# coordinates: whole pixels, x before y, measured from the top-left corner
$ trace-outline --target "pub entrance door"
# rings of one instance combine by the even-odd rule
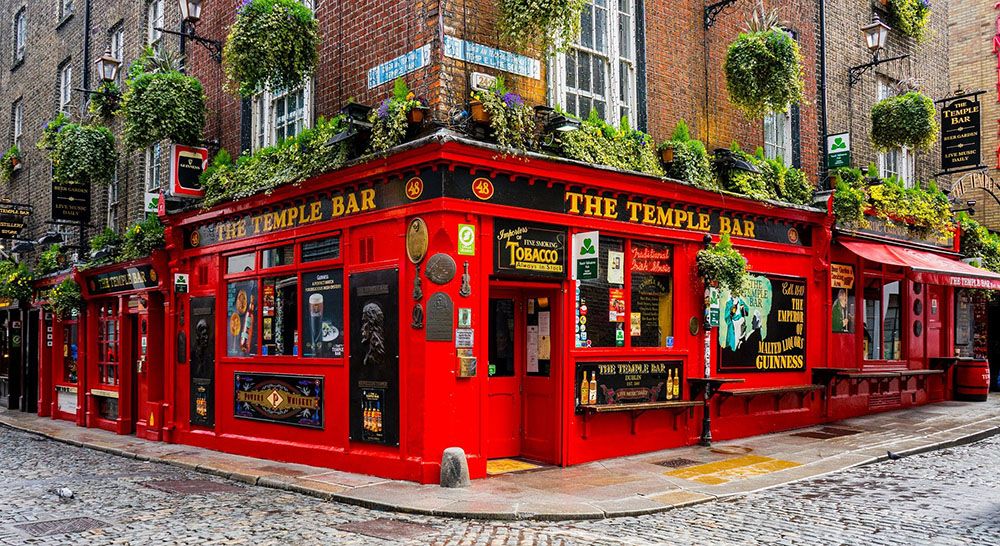
[[[510,457],[519,457],[545,463],[558,463],[560,430],[558,386],[560,373],[560,351],[558,290],[554,289],[520,289],[496,288],[491,291],[488,315],[488,352],[487,457],[491,459]]]

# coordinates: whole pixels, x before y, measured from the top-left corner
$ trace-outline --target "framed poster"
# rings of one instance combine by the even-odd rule
[[[741,295],[733,295],[726,289],[721,290],[720,298],[721,312],[719,330],[718,371],[723,372],[746,371],[772,372],[805,371],[805,304],[806,284],[803,278],[785,278],[751,275],[748,289]]]
[[[227,319],[226,323],[227,339],[227,355],[233,357],[249,356],[257,354],[257,343],[256,328],[254,324],[257,301],[257,280],[248,280],[244,281],[232,282],[227,285]]]
[[[494,222],[495,273],[502,275],[511,275],[564,278],[566,274],[566,253],[567,233],[565,228],[527,222],[496,218]]]
[[[339,269],[334,270],[302,273],[302,303],[303,357],[316,357],[339,358],[344,356],[343,291],[343,272]]]
[[[350,356],[350,440],[392,445],[399,445],[399,327],[398,310],[399,306],[398,285],[399,270],[395,268],[351,274],[350,278],[350,338],[352,342]]]
[[[234,416],[238,418],[323,429],[323,404],[324,382],[322,377],[235,372],[234,377]]]

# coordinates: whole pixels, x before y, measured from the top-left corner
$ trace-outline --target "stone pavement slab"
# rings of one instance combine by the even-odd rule
[[[646,514],[754,492],[886,459],[888,450],[906,456],[978,440],[1000,432],[1000,395],[994,393],[987,402],[945,402],[918,408],[870,415],[793,431],[715,443],[713,448],[691,446],[582,464],[567,468],[548,468],[502,474],[474,481],[469,488],[449,489],[310,466],[228,454],[191,446],[157,443],[13,411],[0,409],[0,425],[130,458],[173,465],[242,482],[382,510],[437,516],[483,519],[583,520]],[[843,429],[847,433],[830,437],[829,428]],[[812,438],[795,435],[803,432],[814,433]]]

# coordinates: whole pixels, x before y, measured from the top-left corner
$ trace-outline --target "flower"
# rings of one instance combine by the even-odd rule
[[[522,106],[524,102],[522,97],[516,93],[512,92],[507,92],[502,98],[504,103],[508,107],[515,107]]]
[[[389,114],[389,110],[392,100],[386,97],[381,103],[377,111],[378,117],[383,119],[387,118]]]

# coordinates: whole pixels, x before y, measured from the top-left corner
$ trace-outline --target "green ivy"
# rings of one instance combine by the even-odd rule
[[[521,96],[507,89],[502,77],[498,77],[487,91],[471,93],[472,98],[482,102],[484,111],[490,116],[490,127],[493,137],[505,153],[522,153],[536,148],[534,110],[526,104]]]
[[[563,50],[574,42],[580,34],[581,14],[588,0],[500,0],[499,5],[500,15],[498,25],[499,31],[506,44],[517,49],[523,50],[528,46],[534,46],[543,52],[554,47]]]
[[[328,140],[346,128],[342,115],[328,120],[320,118],[313,128],[305,130],[295,137],[287,139],[276,145],[260,149],[254,154],[241,156],[235,164],[221,165],[216,161],[215,168],[202,184],[206,193],[203,203],[205,209],[223,202],[236,200],[272,190],[285,184],[296,184],[323,173],[343,166],[347,160],[346,148],[343,143],[332,146],[327,145]]]
[[[723,189],[759,200],[776,200],[794,204],[806,205],[811,203],[815,188],[809,181],[807,175],[799,169],[786,167],[781,159],[765,159],[763,148],[757,148],[754,155],[744,153],[735,142],[730,152],[758,169],[759,173],[755,173],[738,170],[733,170],[726,176],[716,172]]]
[[[605,165],[621,170],[640,172],[656,176],[663,176],[664,172],[651,137],[647,134],[630,128],[624,117],[618,129],[603,121],[593,109],[588,119],[582,122],[580,129],[563,133],[557,137],[556,143],[561,154],[568,158],[590,163]]]
[[[218,170],[231,167],[233,163],[232,155],[224,148],[221,148],[214,156],[200,176],[199,180],[202,187],[205,187]]]
[[[925,185],[916,184],[911,188],[906,188],[902,181],[895,177],[883,180],[874,177],[869,181],[862,177],[858,169],[840,169],[837,174],[840,179],[834,194],[834,210],[838,225],[846,227],[866,226],[865,214],[869,214],[892,224],[903,226],[922,236],[937,236],[944,239],[954,231],[954,217],[947,197],[932,180]]]
[[[101,83],[95,94],[91,95],[88,110],[91,115],[102,120],[107,121],[113,118],[121,104],[122,94],[120,86],[114,81]]]
[[[738,295],[743,293],[748,283],[747,261],[743,255],[732,246],[729,235],[724,233],[720,237],[719,242],[699,251],[696,256],[696,261],[699,275],[709,284],[717,284],[722,288],[728,289],[731,294]]]
[[[917,91],[912,91],[881,100],[872,107],[871,116],[872,125],[871,138],[874,145],[881,150],[907,147],[922,151],[929,150],[935,143],[939,129],[936,110],[932,99]]]
[[[57,147],[59,135],[63,128],[70,124],[69,118],[63,112],[59,112],[56,117],[47,123],[43,130],[42,136],[37,143],[37,148],[50,152],[54,151]]]
[[[83,303],[80,286],[71,278],[67,278],[49,290],[47,303],[45,307],[61,317],[67,317],[71,315],[73,311],[79,311],[82,307]]]
[[[662,143],[659,147],[660,152],[667,149],[673,149],[673,161],[663,166],[666,176],[675,179],[685,181],[699,187],[711,189],[719,189],[712,174],[711,167],[706,148],[701,141],[691,139],[689,128],[682,118],[677,124],[671,139]]]
[[[109,228],[105,228],[104,230],[90,239],[89,247],[92,252],[101,250],[106,247],[111,249],[111,255],[106,258],[98,260],[89,260],[82,268],[90,268],[118,261],[123,261],[118,258],[122,242],[122,237],[115,231]]]
[[[56,243],[51,245],[45,250],[40,253],[36,264],[35,273],[39,276],[43,276],[61,269],[62,253],[62,248],[60,244]]]
[[[237,90],[241,96],[249,97],[267,89],[290,89],[300,86],[305,79],[313,74],[317,63],[319,41],[318,24],[313,12],[298,0],[245,0],[241,7],[224,45],[224,65],[228,86]]]
[[[15,161],[20,161],[21,157],[19,148],[15,145],[7,150],[0,159],[0,181],[9,182],[12,178],[14,171]]]
[[[116,257],[115,261],[130,261],[149,256],[153,250],[165,247],[164,228],[158,216],[154,214],[148,214],[145,219],[130,226],[126,229],[121,241],[120,251]]]
[[[383,152],[402,142],[406,135],[408,127],[408,113],[412,110],[426,107],[421,101],[415,98],[414,94],[402,78],[397,78],[394,84],[393,96],[385,99],[378,108],[372,110],[368,117],[372,127],[370,142],[370,152]]]
[[[109,184],[113,178],[118,158],[113,134],[107,127],[83,125],[67,122],[61,122],[58,116],[43,133],[39,146],[49,150],[49,156],[53,164],[53,178],[57,181],[65,183],[92,184]],[[56,128],[49,130],[53,123],[57,123]]]
[[[175,70],[149,72],[138,70],[127,82],[127,89],[123,96],[121,108],[124,118],[123,130],[125,143],[132,149],[144,148],[165,139],[182,144],[197,144],[201,142],[206,113],[204,90],[197,79]]]
[[[920,42],[926,40],[926,32],[930,14],[930,0],[888,0],[888,9],[892,28],[901,32],[905,35],[913,38]]]
[[[779,27],[772,27],[767,30],[744,32],[729,46],[724,64],[730,100],[751,119],[759,119],[773,112],[784,112],[790,105],[802,102],[804,85],[801,56],[797,42]]]
[[[960,245],[960,252],[968,258],[979,258],[979,266],[994,272],[1000,273],[1000,236],[992,232],[974,220],[967,214],[963,212],[958,214],[958,223],[961,230]]]
[[[852,226],[865,227],[867,224],[864,215],[867,205],[867,197],[863,189],[857,188],[842,180],[837,185],[834,193],[833,210],[837,220],[838,225],[845,226]]]
[[[0,260],[0,297],[23,301],[28,299],[32,293],[32,283],[34,279],[34,275],[24,262],[18,263],[8,260]]]

